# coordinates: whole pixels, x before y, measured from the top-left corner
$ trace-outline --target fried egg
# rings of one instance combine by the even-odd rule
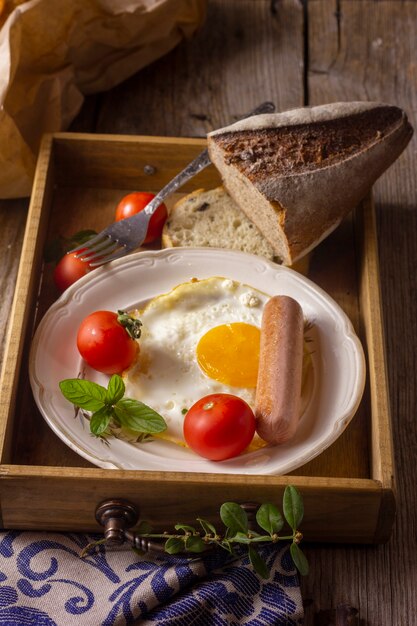
[[[201,397],[214,393],[228,393],[242,397],[253,409],[259,362],[260,331],[263,308],[270,296],[238,282],[219,276],[180,284],[169,292],[152,299],[143,309],[134,313],[142,322],[142,334],[139,340],[140,352],[136,364],[125,373],[126,396],[140,400],[161,414],[167,423],[167,430],[160,437],[184,446],[183,425],[185,413]]]

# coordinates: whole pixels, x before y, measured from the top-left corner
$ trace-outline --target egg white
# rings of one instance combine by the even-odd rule
[[[183,434],[184,413],[200,398],[212,393],[229,393],[242,397],[253,409],[256,389],[230,386],[211,379],[201,370],[197,362],[196,351],[199,340],[207,331],[216,326],[236,322],[244,322],[260,328],[263,308],[269,296],[243,284],[221,277],[210,278],[181,284],[168,293],[159,296],[150,301],[144,309],[135,313],[143,322],[138,362],[124,374],[126,396],[140,400],[161,414],[167,423],[167,430],[161,434],[162,438],[184,445]]]

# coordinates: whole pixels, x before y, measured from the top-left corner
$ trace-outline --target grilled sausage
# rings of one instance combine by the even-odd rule
[[[262,320],[259,369],[256,392],[255,409],[257,432],[262,439],[271,444],[278,444],[283,443],[290,439],[295,433],[298,423],[301,399],[302,370],[303,356],[303,334],[304,324],[302,308],[294,298],[286,296],[274,296],[267,303],[264,309]]]

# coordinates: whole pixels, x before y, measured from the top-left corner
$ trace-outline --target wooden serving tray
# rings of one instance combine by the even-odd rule
[[[205,140],[59,133],[45,136],[39,156],[22,253],[0,387],[0,495],[3,528],[69,531],[98,531],[100,527],[95,520],[95,507],[106,498],[126,498],[139,508],[142,517],[158,528],[166,529],[178,522],[193,522],[199,515],[216,522],[220,505],[226,501],[274,502],[280,506],[284,487],[289,484],[296,485],[304,497],[305,513],[302,530],[308,541],[379,543],[388,540],[393,524],[395,509],[392,444],[380,296],[377,246],[373,206],[371,197],[310,255],[308,267],[299,268],[333,297],[347,313],[363,343],[367,360],[367,384],[361,405],[349,426],[334,444],[314,460],[287,476],[255,476],[111,470],[98,469],[73,452],[57,438],[41,416],[33,400],[28,377],[28,351],[36,324],[57,296],[52,280],[52,266],[43,262],[44,243],[60,234],[68,236],[84,228],[102,229],[112,221],[116,204],[122,196],[132,190],[157,191],[205,147]],[[212,188],[220,183],[215,167],[209,167],[183,187],[182,192],[187,193],[196,188]]]

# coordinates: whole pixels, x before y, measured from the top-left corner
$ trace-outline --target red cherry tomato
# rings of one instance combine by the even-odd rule
[[[68,253],[63,256],[56,266],[54,271],[53,278],[56,286],[60,292],[65,291],[68,287],[90,271],[89,264],[76,257],[74,253]]]
[[[147,192],[134,192],[125,196],[119,203],[116,209],[115,222],[132,216],[143,210],[155,196],[155,194]],[[167,217],[167,208],[163,202],[156,210],[150,220],[146,237],[143,243],[149,243],[157,239],[161,236],[162,230]]]
[[[234,395],[218,393],[206,396],[197,401],[186,413],[183,427],[184,437],[186,442],[190,448],[203,457],[217,461],[228,459],[238,455],[250,444],[255,432],[255,417],[249,405],[242,399]]]
[[[126,329],[118,320],[118,315],[110,311],[96,311],[87,316],[80,325],[77,336],[77,347],[82,357],[92,368],[109,375],[121,373],[131,365],[137,356],[138,344],[128,333]]]

